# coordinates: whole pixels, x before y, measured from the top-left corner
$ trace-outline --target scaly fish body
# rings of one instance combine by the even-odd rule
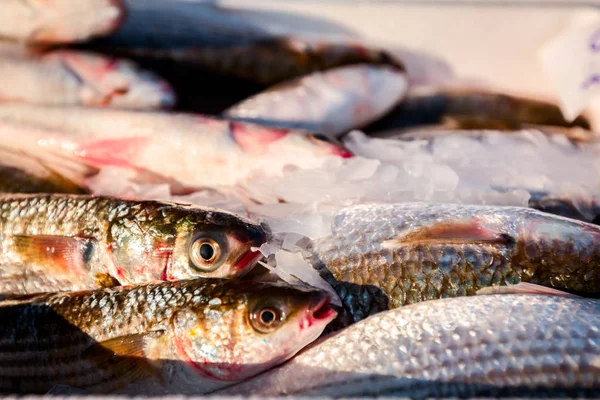
[[[302,129],[330,135],[337,135],[353,129],[358,129],[382,116],[401,100],[407,89],[408,84],[406,75],[401,71],[390,68],[365,65],[353,65],[316,73],[291,81],[277,85],[264,92],[245,100],[225,111],[224,115],[229,119],[258,123],[271,126]],[[379,94],[374,98],[373,93]]]
[[[153,201],[135,201],[106,197],[67,195],[16,195],[0,195],[0,238],[2,242],[0,258],[0,293],[26,293],[46,291],[87,289],[118,284],[135,284],[163,280],[172,280],[196,277],[233,277],[242,275],[254,266],[259,255],[250,249],[266,241],[266,233],[259,225],[230,213],[219,210]]]
[[[378,136],[402,135],[402,130],[419,132],[419,128],[423,131],[422,135],[427,135],[427,130],[454,129],[484,129],[517,130],[536,126],[547,133],[561,133],[579,140],[589,140],[595,136],[590,130],[590,122],[582,116],[571,123],[565,120],[558,105],[543,101],[472,89],[461,89],[426,87],[418,87],[410,90],[402,103],[386,116],[368,128],[369,132],[378,132]]]
[[[347,208],[337,214],[332,225],[332,235],[313,241],[305,256],[340,295],[344,308],[340,322],[345,324],[362,319],[375,312],[427,300],[448,297],[471,295],[483,287],[529,282],[561,290],[593,294],[600,293],[600,230],[598,226],[525,208],[447,204],[402,203],[398,204],[364,205]]]
[[[197,66],[203,69],[266,85],[272,85],[319,71],[356,64],[385,65],[403,71],[404,67],[401,61],[379,48],[369,48],[355,41],[338,40],[334,41],[321,40],[308,37],[271,37],[249,41],[242,36],[236,43],[211,45],[182,45],[172,44],[167,47],[143,46],[120,44],[95,45],[88,48],[116,56],[133,58],[137,60],[170,59]]]
[[[600,329],[600,302],[596,300],[543,295],[503,294],[429,301],[378,314],[355,324],[311,347],[287,363],[252,380],[219,392],[218,395],[250,395],[264,397],[275,397],[283,395],[350,397],[452,398],[459,397],[554,397],[558,394],[571,397],[596,396],[600,390]]]
[[[46,294],[23,300],[16,298],[0,302],[0,316],[4,322],[0,328],[0,391],[7,393],[45,393],[56,385],[63,385],[93,393],[120,392],[141,394],[172,393],[205,393],[247,378],[286,360],[319,336],[325,326],[336,314],[329,308],[327,295],[317,290],[304,290],[274,284],[258,283],[251,285],[238,280],[198,279],[70,293]]]
[[[305,132],[264,127],[259,125],[233,122],[198,115],[77,108],[49,108],[21,105],[3,105],[0,109],[0,120],[9,122],[0,124],[0,145],[8,142],[10,146],[54,153],[77,158],[98,167],[113,166],[128,168],[137,174],[141,170],[150,172],[161,179],[186,188],[213,187],[231,185],[244,181],[257,171],[268,176],[279,174],[285,165],[293,165],[301,167],[316,167],[322,164],[327,156],[351,157],[351,153],[339,145],[319,139]]]

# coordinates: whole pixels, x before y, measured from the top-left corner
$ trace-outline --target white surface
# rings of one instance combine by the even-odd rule
[[[338,32],[354,31],[357,37],[388,46],[397,46],[438,56],[449,63],[457,76],[471,80],[482,80],[505,91],[556,98],[554,87],[544,72],[538,56],[539,49],[583,14],[597,14],[599,10],[583,4],[600,4],[596,1],[585,2],[545,1],[538,0],[497,2],[485,1],[343,1],[302,1],[258,0],[250,2],[243,0],[220,0],[219,4],[236,9],[258,9],[274,13],[262,17],[266,23],[276,24],[276,12],[291,12],[314,19],[322,19],[339,26]],[[290,26],[287,31],[294,34],[302,30],[296,26]]]

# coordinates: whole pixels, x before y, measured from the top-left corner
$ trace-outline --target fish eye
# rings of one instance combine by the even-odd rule
[[[251,318],[251,323],[255,330],[264,333],[268,333],[273,331],[277,329],[281,324],[285,318],[282,312],[278,309],[274,307],[263,307],[252,313]]]
[[[195,239],[190,248],[190,258],[195,267],[203,271],[212,271],[218,266],[217,263],[221,258],[222,250],[218,242],[210,238],[201,238],[203,237]]]

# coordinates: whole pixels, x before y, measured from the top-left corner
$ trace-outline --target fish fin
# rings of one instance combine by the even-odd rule
[[[505,286],[491,286],[480,289],[475,293],[478,295],[505,294],[518,294],[541,295],[545,295],[567,297],[579,298],[579,296],[566,292],[560,290],[539,285],[526,282],[522,282],[517,284]]]
[[[107,288],[112,287],[121,286],[121,283],[115,278],[111,275],[107,273],[99,273],[95,275],[95,281],[98,286],[102,288]]]
[[[160,375],[147,359],[144,350],[146,337],[160,335],[162,332],[153,332],[151,333],[133,334],[95,343],[83,352],[82,357],[93,362],[100,368],[112,371],[120,380],[127,382],[132,382],[140,380],[148,376],[152,376],[160,378]]]
[[[87,164],[82,160],[74,159],[71,157],[54,154],[50,152],[37,151],[36,149],[25,150],[15,149],[0,145],[0,165],[22,169],[35,176],[42,178],[48,179],[53,182],[73,193],[88,193],[85,183],[85,179],[97,174],[99,170],[92,166]]]
[[[91,140],[81,143],[78,147],[80,157],[84,160],[98,166],[113,166],[130,168],[134,167],[130,160],[135,159],[136,154],[140,149],[146,145],[149,139],[145,137],[128,137],[124,138],[104,139]]]
[[[444,222],[429,226],[422,227],[393,239],[383,242],[382,246],[385,248],[393,248],[405,245],[423,243],[471,243],[512,244],[516,241],[510,235],[493,230],[483,226],[477,218],[473,218],[475,219],[450,222]]]
[[[96,239],[90,237],[80,236],[71,237],[67,236],[37,235],[35,236],[15,235],[13,239],[16,249],[23,262],[35,265],[46,270],[51,269],[55,272],[60,274],[83,273],[87,270],[86,264],[92,256],[97,243]]]

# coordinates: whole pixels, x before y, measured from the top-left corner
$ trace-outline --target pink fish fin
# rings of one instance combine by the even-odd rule
[[[103,288],[107,288],[112,287],[121,286],[121,284],[116,278],[111,275],[107,273],[100,273],[95,275],[95,282],[98,287]]]
[[[162,379],[160,374],[147,359],[145,352],[146,337],[159,337],[163,332],[149,332],[118,337],[104,341],[95,343],[83,352],[82,358],[92,361],[101,369],[112,371],[120,380],[123,384],[137,381],[143,379],[148,376],[154,376],[155,378]]]
[[[507,234],[490,229],[482,225],[478,217],[473,219],[456,221],[446,221],[428,226],[420,227],[399,236],[399,237],[383,242],[382,246],[385,248],[393,248],[406,245],[411,245],[424,243],[439,244],[453,243],[458,244],[475,243],[504,244],[508,245],[514,243],[514,239]]]
[[[505,286],[491,286],[482,288],[475,293],[478,295],[507,294],[518,294],[541,295],[545,295],[566,297],[579,298],[579,296],[556,289],[526,282],[522,282],[517,284]]]
[[[100,167],[105,166],[113,166],[131,168],[136,168],[132,161],[135,157],[138,151],[146,145],[149,139],[145,137],[125,137],[127,138],[103,139],[96,139],[88,141],[83,141],[78,147],[78,154],[82,159]]]
[[[71,237],[67,236],[37,235],[33,236],[19,235],[13,236],[16,253],[20,256],[23,263],[37,266],[42,270],[50,274],[53,273],[64,275],[86,275],[89,270],[88,262],[98,246],[98,242],[95,238],[80,236]]]

